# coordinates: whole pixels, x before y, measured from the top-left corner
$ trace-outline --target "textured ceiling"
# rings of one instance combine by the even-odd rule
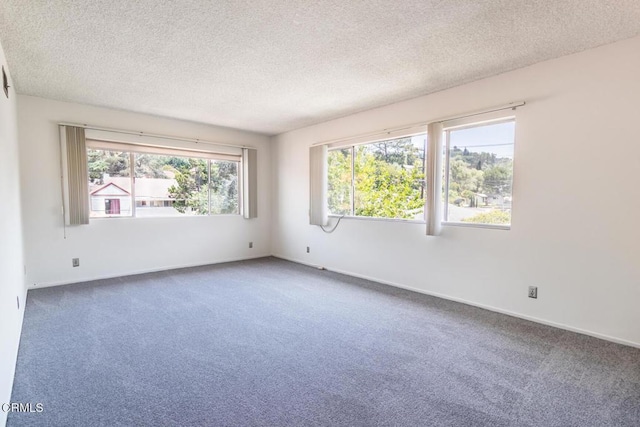
[[[257,0],[210,1],[200,0],[164,1],[151,0],[0,0],[0,36],[18,93],[147,113],[273,134],[447,88],[477,79],[640,34],[640,0],[374,0],[367,1]]]

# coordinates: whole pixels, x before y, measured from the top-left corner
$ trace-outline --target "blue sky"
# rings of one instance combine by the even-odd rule
[[[494,124],[490,124],[483,126],[457,130],[451,130],[450,137],[450,148],[457,147],[463,150],[465,148],[472,152],[485,152],[494,153],[499,157],[504,157],[513,158],[513,146],[514,140],[515,122],[511,121]]]

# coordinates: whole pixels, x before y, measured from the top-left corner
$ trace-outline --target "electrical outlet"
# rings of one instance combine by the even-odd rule
[[[249,242],[249,247],[250,249],[253,248],[253,242]]]
[[[80,258],[73,258],[72,261],[72,266],[75,267],[79,267],[80,264],[79,259]]]
[[[533,286],[529,286],[528,291],[528,297],[531,298],[537,299],[537,287]]]
[[[306,248],[306,253],[310,253],[310,248],[308,245]]]

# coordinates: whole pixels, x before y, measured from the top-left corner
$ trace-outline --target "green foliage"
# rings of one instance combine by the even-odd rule
[[[170,164],[172,157],[144,154],[135,154],[135,173],[137,178],[147,178],[166,179],[170,176],[176,171],[175,167]]]
[[[360,216],[398,218],[412,218],[424,208],[424,151],[414,146],[410,138],[386,141],[355,147],[355,215]],[[328,163],[329,187],[328,191],[329,197],[328,203],[330,211],[335,214],[351,214],[352,169],[351,149],[330,151]]]
[[[176,183],[168,189],[169,197],[174,199],[173,206],[178,212],[204,215],[208,214],[210,209],[212,214],[230,214],[239,212],[238,199],[238,163],[229,161],[211,161],[211,184],[209,181],[208,160],[193,158],[166,156],[150,154],[135,154],[134,174],[137,178],[160,179],[175,179]],[[125,177],[130,176],[129,153],[101,150],[87,149],[89,177],[91,182],[98,185],[103,184],[105,175]],[[209,209],[209,197],[212,202]]]
[[[176,184],[168,188],[169,196],[174,199],[173,207],[181,213],[191,213],[205,215],[208,213],[208,184],[207,161],[201,159],[185,158],[184,162],[180,162],[180,167],[175,174]]]
[[[504,194],[511,195],[512,179],[512,166],[509,158],[509,165],[500,165],[494,166],[484,171],[484,190],[487,194],[506,195]]]
[[[181,213],[193,213],[203,215],[209,214],[209,196],[211,201],[210,214],[233,214],[239,212],[238,199],[238,163],[228,161],[211,161],[211,183],[208,179],[207,160],[193,159],[171,158],[181,160],[180,162],[174,161],[170,163],[172,167],[178,167],[175,176],[177,184],[169,188],[169,196],[174,199],[173,207]]]
[[[356,178],[355,185],[355,215],[360,216],[395,218],[413,218],[418,210],[424,206],[423,189],[424,175],[422,168],[390,162],[381,157],[379,151],[373,150],[371,146],[360,146],[356,150],[355,174]]]
[[[471,152],[466,149],[462,150],[454,146],[451,150],[450,167],[449,202],[458,206],[476,207],[478,203],[478,194],[484,194],[490,196],[511,196],[512,186],[512,173],[513,167],[512,160],[508,158],[499,158],[495,153],[481,152]]]
[[[239,212],[238,201],[238,164],[234,162],[224,161],[211,161],[211,181],[210,185],[211,197],[211,214],[231,214]]]
[[[399,165],[407,165],[412,166],[420,164],[421,165],[424,158],[424,153],[422,150],[418,150],[412,143],[411,138],[401,138],[399,139],[383,141],[360,147],[373,154],[377,160],[387,163],[391,163]]]
[[[105,173],[111,176],[129,176],[129,153],[101,150],[87,149],[87,157],[89,177],[90,181],[100,185],[104,183],[103,177]]]
[[[487,212],[483,212],[467,218],[462,219],[463,222],[475,223],[490,224],[509,224],[511,220],[511,216],[509,212],[496,209]]]
[[[468,200],[471,204],[475,197],[475,194],[481,192],[482,186],[484,182],[484,175],[483,171],[472,168],[459,156],[450,160],[450,166],[449,201],[454,202],[459,199]]]
[[[334,214],[352,214],[359,216],[398,218],[413,218],[424,209],[425,198],[424,151],[414,145],[411,138],[394,139],[329,152],[328,165],[328,203],[330,212]],[[453,147],[450,151],[449,168],[449,203],[462,207],[490,206],[499,204],[503,209],[511,195],[512,159],[489,152],[473,152],[466,148]],[[510,220],[509,211],[495,210],[468,218],[464,221],[494,224],[508,224]],[[352,171],[352,154],[356,154],[353,161],[354,170]],[[352,196],[354,204],[352,213]]]
[[[330,151],[328,158],[328,204],[330,212],[334,214],[350,214],[351,210],[351,150],[349,149]]]

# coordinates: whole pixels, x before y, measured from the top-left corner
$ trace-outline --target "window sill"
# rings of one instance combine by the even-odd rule
[[[220,217],[238,217],[242,218],[243,216],[239,214],[214,214],[210,215],[185,215],[147,216],[136,217],[130,216],[118,216],[96,217],[89,217],[90,221],[96,220],[100,221],[104,220],[125,219],[143,220],[152,219],[182,218],[197,218]]]
[[[393,218],[366,217],[364,216],[345,216],[330,214],[329,218],[337,219],[341,218],[347,220],[357,220],[390,222],[394,222],[418,224],[426,224],[426,221],[421,220],[417,220]],[[442,226],[447,226],[467,228],[478,228],[502,230],[511,230],[511,225],[479,224],[475,223],[451,222],[446,222],[442,221]]]
[[[351,220],[379,221],[388,222],[413,223],[411,224],[426,224],[425,220],[418,220],[395,218],[368,217],[362,216],[346,216],[330,214],[329,217],[330,218],[338,219],[339,218]]]
[[[442,221],[442,226],[452,226],[457,227],[476,228],[494,229],[501,230],[510,230],[512,225],[506,225],[484,224],[473,223],[453,222],[446,222]]]

